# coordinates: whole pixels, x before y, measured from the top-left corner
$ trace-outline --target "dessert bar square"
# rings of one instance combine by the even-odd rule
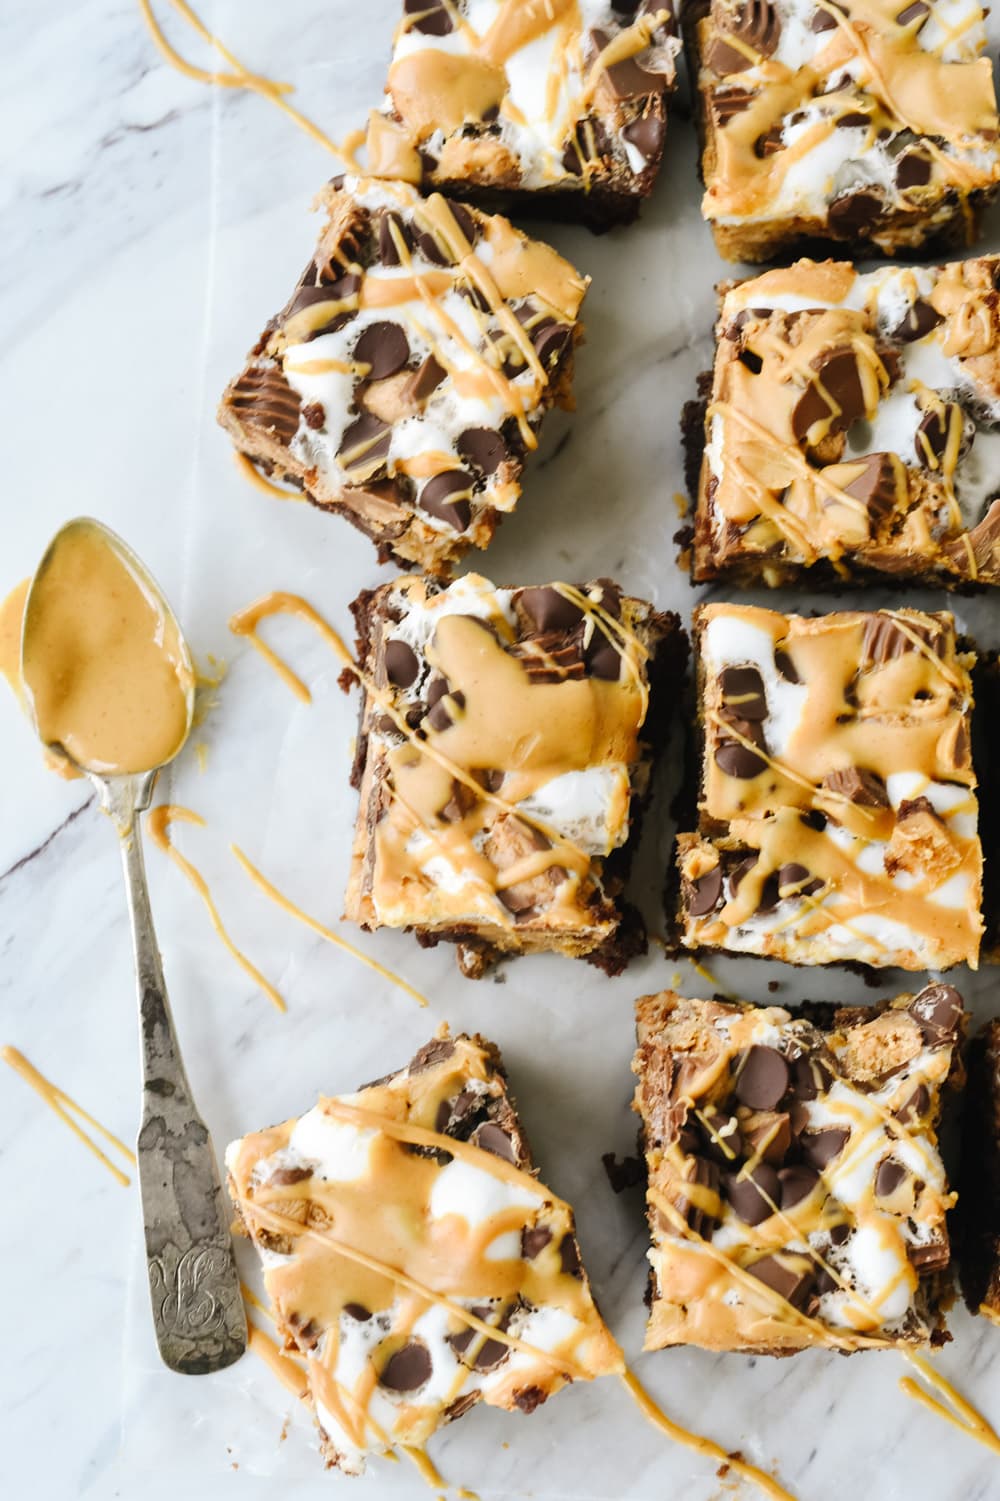
[[[315,505],[344,515],[372,539],[381,557],[445,573],[471,546],[487,547],[502,516],[516,506],[525,454],[537,446],[537,428],[551,405],[571,406],[573,355],[582,330],[578,317],[588,280],[544,243],[529,239],[506,221],[433,195],[426,200],[408,184],[346,177],[334,180],[319,197],[329,216],[318,246],[288,304],[263,332],[245,368],[224,394],[218,418],[241,452],[270,474],[300,486]]]
[[[682,676],[687,644],[677,618],[625,594],[611,581],[503,589],[474,574],[443,588],[426,578],[406,578],[361,595],[355,606],[364,690],[354,780],[361,794],[345,915],[365,927],[413,928],[422,944],[455,941],[464,973],[476,977],[498,955],[550,950],[590,959],[614,974],[645,944],[638,917],[620,898],[654,759],[665,734],[669,688]]]
[[[703,423],[692,413],[691,442],[699,456],[693,559],[694,580],[725,579],[739,584],[838,583],[875,579],[953,586],[1000,584],[1000,257],[986,256],[936,267],[888,267],[863,275],[847,262],[801,262],[722,289],[714,371]]]
[[[405,0],[388,76],[385,108],[371,114],[367,137],[369,170],[493,207],[584,221],[597,231],[633,219],[653,187],[663,153],[667,99],[675,84],[675,57],[679,47],[670,7],[653,0],[587,0],[580,5],[548,0]]]
[[[327,1462],[355,1475],[364,1471],[366,1458],[403,1446],[422,1447],[433,1432],[480,1401],[528,1414],[568,1381],[624,1371],[622,1354],[595,1307],[575,1236],[572,1210],[539,1182],[496,1047],[482,1038],[443,1034],[422,1048],[406,1067],[351,1094],[323,1099],[298,1119],[247,1136],[226,1151],[230,1193],[258,1253],[279,1335],[306,1364],[309,1395]]]
[[[946,1213],[954,1202],[936,1142],[944,1089],[962,1082],[959,1049],[965,1021],[962,999],[952,986],[937,984],[874,1006],[839,1009],[820,1021],[776,1007],[683,998],[669,990],[637,1002],[636,1100],[648,1171],[647,1206],[652,1242],[647,1350],[682,1344],[759,1354],[790,1354],[812,1345],[842,1350],[936,1344],[946,1339],[942,1309],[948,1301],[950,1252]]]
[[[849,961],[921,971],[977,962],[983,925],[980,913],[982,867],[975,775],[970,753],[973,654],[959,649],[952,615],[911,610],[849,611],[809,618],[741,605],[709,605],[696,611],[697,685],[702,752],[698,832],[678,836],[680,938],[685,947],[761,955],[801,964]]]
[[[683,18],[698,100],[705,191],[702,207],[722,256],[732,260],[763,261],[785,257],[818,241],[842,244],[855,257],[970,243],[982,208],[994,195],[1000,178],[997,105],[991,61],[986,55],[985,13],[974,0],[958,0],[946,5],[914,0],[689,0]]]
[[[962,1292],[969,1309],[1000,1325],[1000,1019],[996,1018],[987,1023],[968,1046],[968,1082],[963,1113],[961,1171],[957,1231]]]

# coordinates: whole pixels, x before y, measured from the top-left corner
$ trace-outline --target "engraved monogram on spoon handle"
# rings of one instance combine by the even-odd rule
[[[229,1228],[230,1214],[222,1191],[211,1137],[193,1101],[176,1037],[149,902],[138,813],[148,806],[156,773],[133,777],[94,778],[104,805],[118,827],[132,933],[139,1005],[143,1093],[137,1154],[153,1320],[160,1356],[171,1369],[186,1374],[202,1374],[225,1368],[244,1354],[247,1337],[246,1320]]]

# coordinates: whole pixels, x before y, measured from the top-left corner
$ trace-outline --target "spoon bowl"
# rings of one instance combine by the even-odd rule
[[[246,1320],[213,1144],[194,1103],[176,1037],[149,903],[138,814],[148,807],[158,771],[179,753],[191,731],[196,673],[182,630],[162,591],[135,553],[110,529],[90,518],[77,518],[59,530],[44,554],[26,596],[21,638],[21,674],[28,713],[49,755],[90,779],[118,832],[131,923],[140,1017],[143,1097],[137,1156],[154,1327],[161,1358],[176,1372],[200,1374],[222,1369],[243,1355],[247,1340]]]

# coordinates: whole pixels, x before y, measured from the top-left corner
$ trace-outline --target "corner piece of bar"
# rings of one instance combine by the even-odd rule
[[[422,1447],[438,1428],[479,1402],[529,1413],[566,1382],[624,1371],[623,1355],[598,1314],[580,1257],[571,1208],[539,1183],[496,1046],[477,1036],[448,1036],[445,1028],[401,1070],[347,1095],[325,1098],[301,1117],[236,1140],[226,1153],[230,1194],[261,1259],[267,1293],[284,1347],[305,1361],[309,1396],[327,1462],[355,1475],[364,1471],[367,1458],[403,1446]]]
[[[675,59],[680,47],[669,0],[588,0],[588,5],[487,0],[404,0],[404,14],[397,29],[383,110],[371,113],[367,137],[368,167],[373,175],[397,177],[490,208],[584,223],[597,232],[634,219],[654,185],[663,155],[668,99],[676,84]]]
[[[719,1351],[784,1355],[817,1345],[847,1353],[866,1348],[934,1346],[948,1339],[942,1315],[950,1297],[948,1211],[954,1204],[936,1138],[945,1092],[963,1084],[960,1050],[966,1020],[962,998],[952,986],[938,983],[872,1007],[812,1008],[799,1016],[777,1007],[684,998],[669,990],[638,1001],[635,1110],[640,1115],[648,1173],[647,1207],[652,1242],[647,1350],[688,1343]]]
[[[807,618],[749,606],[721,604],[695,610],[698,716],[702,747],[698,830],[678,835],[678,934],[684,948],[771,957],[802,965],[845,962],[918,971],[978,963],[982,934],[982,849],[978,829],[977,779],[970,752],[974,655],[958,642],[952,615],[911,610],[847,611]]]
[[[315,505],[346,517],[375,543],[380,558],[447,574],[470,547],[487,547],[503,515],[515,509],[526,452],[535,448],[542,417],[553,404],[571,407],[574,350],[582,335],[579,312],[589,281],[547,245],[524,235],[503,218],[465,207],[437,194],[425,199],[408,183],[345,176],[332,181],[317,200],[329,216],[317,248],[287,306],[267,326],[240,374],[224,393],[218,417],[240,452],[269,474],[298,486]]]
[[[982,208],[994,198],[1000,178],[997,101],[983,11],[976,0],[954,0],[946,15],[923,0],[690,0],[682,13],[698,108],[705,190],[701,208],[724,258],[754,262],[785,259],[820,242],[842,246],[854,257],[909,254],[973,242]]]
[[[969,1310],[1000,1325],[1000,1019],[994,1018],[979,1031],[969,1045],[967,1060],[968,1078],[963,1115],[959,1202],[956,1212],[956,1239],[962,1292]]]
[[[361,595],[355,605],[364,693],[354,777],[361,796],[344,915],[366,927],[413,928],[421,944],[455,941],[464,973],[474,977],[501,956],[549,950],[584,957],[614,974],[645,944],[638,918],[621,900],[654,762],[666,734],[669,711],[684,669],[687,641],[677,618],[625,594],[611,580],[502,589],[473,573],[445,588],[425,578],[409,577]]]
[[[692,576],[695,583],[721,579],[744,586],[827,585],[874,582],[968,588],[1000,585],[1000,257],[989,255],[938,266],[882,268],[862,275],[848,262],[805,261],[721,288],[714,365],[701,422],[690,410],[684,441],[697,466]]]

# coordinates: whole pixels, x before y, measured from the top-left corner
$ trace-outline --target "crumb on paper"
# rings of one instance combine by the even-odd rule
[[[689,514],[690,504],[688,496],[681,492],[675,491],[673,494],[673,501],[679,517],[684,518]]]

